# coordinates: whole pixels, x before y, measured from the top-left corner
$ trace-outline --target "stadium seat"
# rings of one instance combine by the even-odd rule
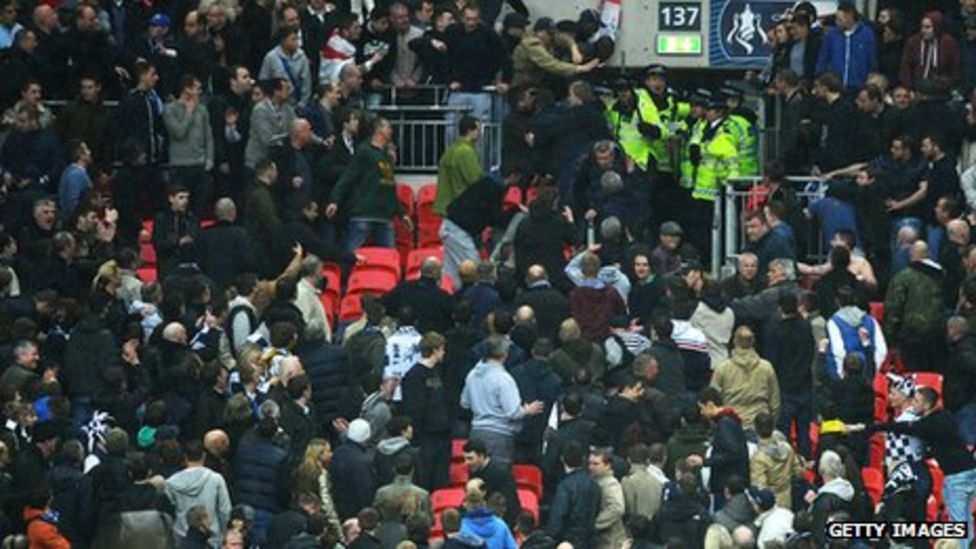
[[[399,259],[400,270],[403,272],[406,262],[407,255],[415,248],[415,233],[413,229],[409,229],[400,218],[393,217],[392,221],[395,235],[395,246]]]
[[[371,269],[369,268],[361,269],[356,268],[349,277],[346,294],[351,295],[366,293],[372,293],[381,295],[393,289],[397,283],[397,277],[388,270],[384,269]]]
[[[869,305],[870,315],[879,323],[883,323],[884,319],[884,302],[870,302]]]
[[[450,464],[449,475],[450,485],[454,487],[464,487],[468,480],[470,474],[467,465],[462,462],[454,462]]]
[[[452,446],[451,455],[452,461],[463,461],[463,449],[467,442],[467,439],[452,439]]]
[[[874,433],[869,439],[869,466],[880,470],[883,468],[886,443],[884,433]]]
[[[436,514],[440,514],[443,510],[458,507],[463,503],[465,492],[464,488],[445,488],[434,491],[431,495],[431,509]]]
[[[443,245],[439,232],[441,224],[441,217],[435,217],[427,220],[418,220],[417,241],[418,248],[434,247]]]
[[[541,500],[543,493],[543,476],[541,471],[537,466],[531,465],[523,465],[517,464],[512,467],[512,472],[517,488],[530,490],[535,493],[537,497]]]
[[[338,264],[331,262],[323,262],[323,272],[327,274],[327,276],[334,276],[336,281],[341,281],[342,275],[342,268]],[[341,290],[341,284],[338,284],[334,287],[338,290]],[[333,279],[329,278],[330,282]]]
[[[517,492],[522,511],[531,513],[538,523],[539,517],[540,505],[538,496],[533,491],[519,488]]]
[[[145,284],[156,282],[158,275],[157,270],[155,266],[145,267],[136,270],[136,273],[139,279]]]
[[[519,187],[514,185],[508,187],[503,198],[502,209],[507,212],[513,212],[518,210],[519,206],[523,204],[523,193]]]
[[[938,394],[939,399],[938,400],[937,406],[942,406],[943,388],[943,377],[941,374],[929,372],[917,372],[913,374],[916,387],[924,386],[934,389]]]
[[[377,270],[375,269],[388,270],[398,281],[401,275],[400,258],[399,252],[395,248],[373,247],[361,247],[354,252],[364,259],[354,267],[353,273],[360,270]]]
[[[419,188],[416,201],[416,209],[418,217],[424,215],[433,214],[432,210],[437,194],[437,187],[436,183],[424,184]]]
[[[925,462],[929,470],[932,482],[932,490],[930,496],[928,512],[928,520],[941,520],[945,513],[943,487],[945,476],[942,470],[934,460],[929,459]]]
[[[453,279],[445,273],[442,277],[440,286],[443,290],[449,294],[454,294],[454,286]]]
[[[212,219],[202,219],[200,223],[200,227],[201,229],[210,227],[216,224],[216,220]]]
[[[410,280],[419,278],[421,265],[425,259],[432,256],[438,258],[443,264],[444,256],[443,247],[438,246],[436,247],[428,247],[415,249],[408,254],[405,279]]]
[[[882,373],[878,373],[874,377],[872,385],[874,393],[874,417],[875,421],[882,422],[886,420],[887,416],[888,386],[888,379],[886,375]]]
[[[363,314],[361,300],[361,295],[357,294],[353,295],[348,295],[342,298],[340,306],[340,322],[349,322],[357,320],[362,317]]]
[[[141,260],[144,267],[157,266],[157,258],[154,245],[152,244],[153,224],[153,220],[149,219],[142,222],[142,228],[143,234],[140,234],[139,243]]]
[[[884,477],[881,470],[871,467],[866,467],[861,470],[863,483],[866,490],[871,498],[874,505],[876,506],[880,503],[884,489]]]
[[[341,289],[339,278],[335,273],[330,270],[326,270],[323,274],[325,278],[326,282],[324,290],[320,293],[320,299],[330,320],[334,322],[339,312],[341,297],[340,291]]]
[[[415,205],[413,191],[412,187],[410,185],[403,183],[397,183],[396,188],[398,198],[407,214],[409,216],[413,217],[415,210]]]

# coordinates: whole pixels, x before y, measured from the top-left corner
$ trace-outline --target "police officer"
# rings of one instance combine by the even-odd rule
[[[700,145],[702,135],[707,124],[705,120],[706,109],[712,98],[712,92],[706,89],[700,88],[693,91],[689,96],[690,111],[685,120],[685,124],[688,129],[687,135],[683,142],[680,164],[680,173],[679,184],[683,192],[689,199],[694,185],[696,166],[691,162],[690,153],[690,147],[693,143]]]
[[[643,170],[647,170],[651,153],[652,141],[646,137],[642,130],[642,125],[646,126],[638,108],[638,97],[631,82],[626,79],[619,79],[613,84],[616,91],[616,100],[610,103],[606,115],[614,140],[618,142],[629,158]]]
[[[688,153],[693,172],[692,209],[693,220],[686,229],[691,243],[699,249],[706,261],[710,261],[711,239],[715,202],[719,196],[721,187],[729,178],[738,176],[738,153],[735,130],[728,118],[728,109],[725,97],[721,94],[713,94],[706,107],[704,120],[699,138],[688,146]]]
[[[640,115],[640,132],[650,143],[651,162],[653,162],[652,171],[661,178],[674,182],[681,133],[684,129],[683,120],[690,110],[687,103],[680,102],[667,86],[667,70],[664,66],[655,64],[648,67],[644,74],[644,86],[637,91],[638,107]]]
[[[759,171],[757,128],[757,116],[755,112],[744,105],[744,93],[739,89],[732,86],[725,86],[720,90],[725,96],[729,114],[728,119],[731,124],[731,128],[735,131],[737,140],[737,147],[739,154],[739,176],[758,175]]]

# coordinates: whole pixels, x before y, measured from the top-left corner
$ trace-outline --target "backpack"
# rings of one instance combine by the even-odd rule
[[[603,346],[605,354],[607,366],[607,373],[611,372],[619,368],[629,368],[635,358],[635,356],[627,347],[624,341],[619,335],[611,333],[603,342]]]
[[[230,309],[228,313],[225,328],[225,332],[230,342],[231,349],[236,359],[237,355],[237,350],[245,341],[234,341],[233,323],[238,314],[244,312],[247,316],[248,321],[252,334],[258,324],[258,320],[256,315],[252,309],[246,305],[240,304]]]

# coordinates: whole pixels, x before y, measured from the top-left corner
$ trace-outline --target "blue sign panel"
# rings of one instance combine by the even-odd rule
[[[794,1],[774,0],[714,0],[710,6],[710,34],[709,55],[711,67],[744,68],[759,68],[766,65],[771,55],[769,36],[773,27],[794,5]]]

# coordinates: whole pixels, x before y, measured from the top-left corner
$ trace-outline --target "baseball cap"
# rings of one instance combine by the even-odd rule
[[[157,13],[151,17],[148,22],[148,26],[162,27],[169,28],[170,26],[170,20],[169,16],[164,13]]]

